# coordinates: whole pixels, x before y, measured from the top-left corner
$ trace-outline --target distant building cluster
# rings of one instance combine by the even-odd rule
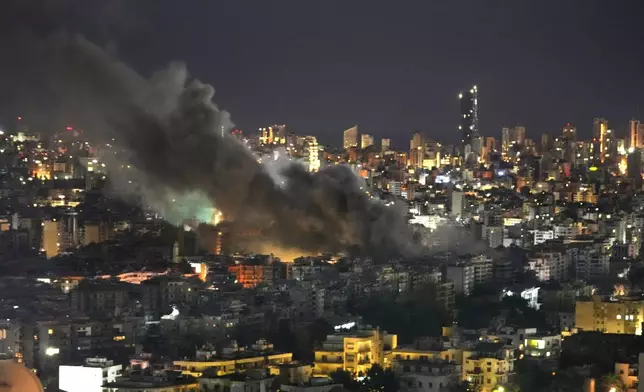
[[[640,370],[644,368],[644,296],[644,197],[642,179],[643,124],[634,119],[620,128],[599,117],[582,128],[567,122],[555,131],[535,136],[517,123],[486,134],[480,125],[479,101],[485,92],[474,86],[459,94],[458,144],[428,138],[423,131],[414,131],[405,149],[396,149],[391,138],[378,138],[357,124],[342,132],[342,146],[324,146],[315,136],[298,133],[286,125],[269,125],[249,134],[237,129],[225,136],[239,139],[264,163],[285,158],[302,165],[302,176],[344,164],[355,174],[368,203],[399,212],[414,229],[408,241],[425,249],[411,255],[384,255],[380,261],[351,250],[335,254],[319,254],[267,244],[261,252],[251,252],[242,245],[262,233],[243,231],[214,208],[198,209],[191,200],[167,200],[168,204],[181,203],[196,216],[177,224],[166,209],[114,197],[114,188],[136,186],[134,160],[110,144],[94,144],[72,125],[47,138],[30,130],[20,116],[13,128],[0,135],[0,255],[4,263],[0,281],[0,356],[30,368],[46,386],[64,391],[253,391],[340,392],[344,390],[427,391],[471,390],[493,392],[525,388],[527,376],[539,383],[535,390],[567,390],[558,383],[573,382],[590,390],[638,391]],[[393,382],[381,388],[375,382]]]

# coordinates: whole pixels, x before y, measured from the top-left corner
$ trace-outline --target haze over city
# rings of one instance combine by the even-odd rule
[[[33,392],[644,392],[644,245],[644,132],[642,56],[644,2],[636,1],[379,1],[6,0],[0,3],[0,284],[0,390]]]

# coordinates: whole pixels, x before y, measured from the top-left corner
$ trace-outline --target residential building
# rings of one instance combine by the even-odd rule
[[[541,358],[554,358],[559,356],[561,351],[561,335],[559,334],[541,335],[537,334],[525,338],[524,345],[524,353],[526,357]]]
[[[59,368],[59,389],[66,392],[102,392],[102,386],[108,383],[115,382],[117,378],[121,377],[122,365],[115,365],[114,362],[105,358],[87,358],[83,365],[61,365]]]
[[[344,131],[343,138],[343,143],[344,149],[350,149],[348,148],[358,147],[358,127],[357,125]]]
[[[614,334],[629,334],[642,335],[642,324],[644,321],[644,300],[641,296],[627,297],[619,297],[615,299],[604,298],[594,295],[587,299],[579,299],[576,301],[575,314],[575,320],[576,328],[583,331],[597,331]]]
[[[461,377],[461,366],[449,361],[437,360],[402,360],[393,362],[393,370],[400,376],[400,392],[446,392],[455,385],[459,384]]]
[[[483,392],[491,392],[501,386],[507,385],[513,381],[514,372],[514,348],[505,346],[501,343],[489,343],[485,342],[478,344],[473,350],[463,350],[463,362],[462,379],[471,383],[475,388],[479,388]]]
[[[194,377],[201,377],[207,369],[210,369],[208,374],[212,376],[222,376],[237,373],[251,369],[263,369],[267,367],[279,365],[292,362],[292,353],[282,353],[274,351],[273,346],[265,341],[260,340],[248,350],[240,347],[234,342],[220,354],[215,353],[208,351],[199,350],[194,359],[173,361],[174,370],[179,371],[186,375],[190,375]]]
[[[243,372],[223,375],[208,374],[208,369],[199,379],[199,383],[200,391],[206,392],[213,391],[241,392],[256,391],[269,391],[271,387],[274,377],[270,375],[268,369],[249,369]]]
[[[315,351],[315,361],[314,373],[327,375],[337,370],[345,370],[351,373],[364,374],[374,363],[385,367],[385,353],[397,347],[397,335],[388,334],[378,329],[357,329],[343,332],[338,332],[327,336],[326,340],[322,343],[321,348]]]

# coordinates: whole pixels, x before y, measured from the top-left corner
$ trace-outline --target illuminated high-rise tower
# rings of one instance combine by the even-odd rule
[[[358,132],[358,127],[357,125],[344,131],[343,136],[343,143],[344,149],[348,149],[354,147],[358,147],[358,138],[359,130]]]
[[[374,144],[374,139],[372,135],[366,134],[362,134],[361,137],[361,148],[364,149]]]
[[[461,155],[464,157],[472,151],[471,144],[473,137],[478,137],[479,133],[478,93],[477,86],[473,86],[469,91],[458,95],[460,102],[460,121],[459,130],[461,134]]]
[[[610,156],[612,137],[612,131],[608,129],[608,122],[603,118],[595,118],[593,124],[593,131],[594,137],[598,146],[598,151],[595,151],[595,155],[600,162],[604,162],[607,157]]]

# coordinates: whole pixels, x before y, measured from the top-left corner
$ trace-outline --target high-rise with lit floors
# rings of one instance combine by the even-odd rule
[[[364,149],[374,144],[374,139],[372,135],[368,134],[362,134],[361,137],[361,149]]]
[[[286,125],[273,125],[263,128],[259,128],[259,138],[260,144],[264,145],[275,144],[286,144]]]
[[[459,131],[461,134],[461,156],[465,157],[471,150],[472,137],[478,136],[479,131],[478,127],[479,123],[478,100],[478,91],[477,86],[473,86],[470,90],[464,93],[459,93],[460,107],[460,120]]]
[[[576,127],[570,123],[567,123],[563,128],[562,134],[564,139],[568,140],[569,141],[576,141]]]
[[[391,146],[391,139],[389,138],[383,138],[381,144],[381,149],[383,152],[386,151],[390,150]]]
[[[595,151],[596,155],[600,158],[601,163],[605,160],[608,148],[607,143],[608,139],[608,123],[606,119],[600,118],[595,118],[593,124],[593,135],[596,140],[596,144],[598,145],[598,151]]]
[[[47,258],[51,258],[57,256],[60,251],[60,247],[62,222],[52,219],[54,220],[46,220],[42,222],[42,230],[41,247],[41,251],[44,252]]]
[[[343,145],[344,149],[346,149],[354,147],[358,147],[358,127],[357,125],[344,131],[343,138]]]
[[[317,172],[320,168],[320,155],[319,146],[317,140],[315,136],[306,136],[304,148],[305,148],[305,160],[307,164],[309,172]]]
[[[644,147],[644,124],[637,120],[634,119],[630,121],[630,139],[628,147],[631,148],[639,148]]]
[[[418,168],[422,167],[425,154],[425,140],[423,132],[415,132],[412,136],[410,143],[409,165]]]

